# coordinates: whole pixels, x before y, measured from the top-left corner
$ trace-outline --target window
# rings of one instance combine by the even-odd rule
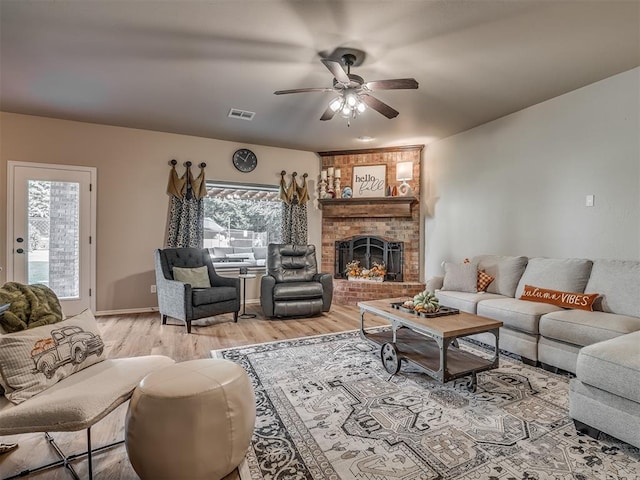
[[[282,212],[278,186],[264,185],[250,185],[230,183],[207,182],[207,196],[204,200],[204,247],[245,247],[266,246],[270,243],[280,243],[281,237]]]

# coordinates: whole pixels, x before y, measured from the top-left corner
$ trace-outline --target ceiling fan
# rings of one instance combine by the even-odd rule
[[[312,92],[334,92],[339,95],[332,100],[320,119],[324,121],[332,119],[336,113],[347,119],[355,118],[369,107],[390,119],[399,115],[398,111],[370,94],[373,92],[383,90],[410,89],[418,89],[418,83],[414,78],[392,79],[365,82],[363,78],[350,72],[351,66],[356,65],[357,57],[352,53],[346,53],[341,56],[341,62],[325,58],[320,60],[334,76],[333,88],[306,88],[286,90],[280,90],[273,93],[277,95]],[[342,63],[346,66],[347,70],[343,70]]]

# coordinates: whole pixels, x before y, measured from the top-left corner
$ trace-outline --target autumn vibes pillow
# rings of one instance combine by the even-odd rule
[[[566,292],[525,285],[523,293],[519,299],[550,304],[565,308],[593,311],[593,305],[595,301],[600,295],[596,293],[591,294]]]
[[[45,390],[70,375],[105,359],[104,344],[100,336],[97,323],[90,310],[86,310],[80,314],[58,323],[24,330],[0,336],[0,377],[2,385],[5,389],[5,397],[13,403],[18,404]]]

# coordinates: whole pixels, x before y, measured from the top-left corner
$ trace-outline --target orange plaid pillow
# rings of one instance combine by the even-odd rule
[[[477,277],[477,292],[485,292],[489,285],[495,278],[482,270],[478,270]],[[466,257],[462,263],[470,263],[470,260]]]
[[[477,288],[478,292],[484,292],[492,281],[496,278],[492,276],[481,270],[479,270],[478,273]]]

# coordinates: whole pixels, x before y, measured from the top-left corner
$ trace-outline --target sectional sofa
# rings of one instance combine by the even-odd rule
[[[536,258],[490,255],[482,255],[472,258],[466,269],[485,272],[494,278],[484,292],[474,291],[475,283],[459,278],[461,270],[456,264],[445,264],[445,275],[428,279],[427,289],[435,292],[442,305],[457,308],[463,311],[502,321],[504,325],[500,330],[500,348],[520,356],[524,362],[557,371],[562,370],[577,375],[571,380],[570,413],[580,428],[594,427],[640,448],[640,261]],[[575,308],[564,308],[553,304],[521,299],[526,286],[565,292],[598,294],[591,311]],[[481,335],[475,338],[487,344],[494,344],[493,336]]]

